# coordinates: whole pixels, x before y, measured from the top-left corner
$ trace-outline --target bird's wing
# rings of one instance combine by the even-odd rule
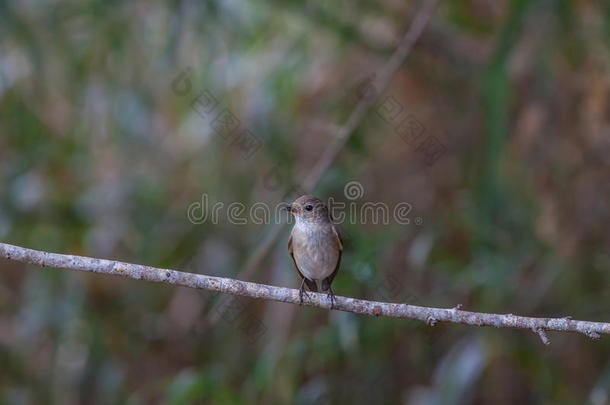
[[[293,261],[295,268],[300,276],[301,278],[305,278],[299,269],[294,256],[293,247],[293,239],[292,232],[291,232],[288,243],[288,250],[291,257]]]
[[[328,276],[325,280],[325,285],[322,287],[330,287],[331,284],[339,269],[342,255],[343,247],[342,239],[338,230],[335,225],[332,225],[332,229],[333,233],[336,238],[337,247],[339,249],[337,261],[335,268],[332,274]]]
[[[343,249],[343,245],[341,236],[336,226],[334,225],[332,225],[332,230],[334,234],[336,237],[337,242],[340,252],[341,253]]]

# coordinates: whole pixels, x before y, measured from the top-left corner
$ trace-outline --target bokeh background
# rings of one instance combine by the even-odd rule
[[[289,201],[362,96],[362,84],[379,73],[404,35],[422,3],[396,1],[114,1],[0,1],[0,241],[32,248],[121,260],[212,275],[239,277],[252,255],[273,229],[274,225],[190,222],[188,208],[206,195],[210,202],[277,203]],[[445,152],[431,160],[374,107],[364,118],[314,192],[317,196],[345,201],[344,185],[353,180],[363,185],[364,195],[355,202],[411,203],[410,225],[345,224],[346,252],[333,288],[340,295],[449,307],[460,303],[470,310],[610,321],[610,162],[610,2],[556,0],[441,1],[414,50],[377,100],[393,99]],[[464,404],[609,404],[610,338],[594,341],[581,335],[549,333],[550,347],[531,332],[442,324],[432,327],[414,321],[374,318],[284,304],[221,297],[214,293],[0,261],[0,404]],[[299,283],[286,249],[289,227],[285,225],[269,254],[255,264],[246,280],[296,287]],[[238,118],[257,148],[219,136],[192,102],[203,93]]]

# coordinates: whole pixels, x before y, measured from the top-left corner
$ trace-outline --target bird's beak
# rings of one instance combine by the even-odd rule
[[[288,212],[292,212],[292,205],[289,204],[285,206],[285,208]]]

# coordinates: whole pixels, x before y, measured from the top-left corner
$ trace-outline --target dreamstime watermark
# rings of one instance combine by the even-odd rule
[[[250,159],[256,152],[262,148],[264,142],[251,131],[247,128],[243,127],[239,118],[227,107],[222,107],[218,100],[209,90],[205,89],[192,96],[193,91],[192,78],[193,72],[192,68],[188,67],[173,79],[171,87],[174,94],[180,97],[190,96],[191,109],[201,117],[204,121],[208,121],[210,128],[219,138],[228,143],[230,147],[235,147],[240,151],[241,157],[245,160]]]
[[[191,110],[199,116],[203,124],[208,126],[216,136],[212,139],[219,139],[230,147],[238,150],[242,159],[247,161],[254,157],[265,145],[264,140],[242,125],[242,121],[232,112],[231,108],[224,106],[210,90],[194,91],[193,78],[194,73],[192,67],[187,67],[174,77],[171,83],[171,90],[176,96],[182,98],[186,97],[189,101]],[[266,171],[262,179],[262,184],[270,192],[283,191],[283,198],[305,194],[299,185],[294,184],[283,174],[283,170],[276,164]]]
[[[251,311],[251,306],[248,300],[244,297],[230,296],[228,301],[225,305],[213,309],[209,315],[218,315],[220,320],[242,332],[248,343],[253,344],[257,342],[264,335],[268,329],[260,317]],[[214,297],[222,295],[218,292],[215,296],[211,296],[208,302],[212,303]]]
[[[394,132],[402,138],[404,142],[410,146],[415,148],[415,151],[422,154],[427,165],[431,166],[446,153],[447,147],[436,137],[432,135],[426,135],[426,128],[412,114],[408,113],[406,108],[392,95],[386,95],[375,107],[376,113],[388,124],[392,126]],[[380,92],[375,85],[375,75],[373,74],[361,81],[352,92],[352,97],[359,101],[360,99],[369,100],[375,99],[380,96]]]
[[[248,344],[256,344],[266,333],[268,328],[261,318],[253,310],[248,300],[244,297],[230,295],[226,296],[220,292],[216,292],[208,291],[204,302],[206,307],[213,308],[208,312],[207,316],[217,316],[220,321],[230,327],[235,329],[240,332]],[[185,265],[178,267],[193,273],[197,272],[194,262],[196,258],[192,257],[184,261]],[[215,304],[219,298],[225,296],[229,298],[224,306],[216,307]]]
[[[245,225],[249,223],[259,225],[275,223],[293,223],[294,219],[286,209],[286,203],[271,205],[259,201],[249,206],[241,202],[234,202],[226,203],[221,201],[211,202],[209,194],[203,193],[200,201],[192,202],[187,209],[187,219],[194,224],[201,224],[206,223],[217,224],[227,222],[234,225]],[[331,217],[336,224],[378,224],[387,225],[391,223],[396,223],[402,225],[407,225],[411,223],[412,204],[405,202],[400,202],[392,206],[382,202],[371,202],[357,203],[356,201],[364,196],[364,187],[360,183],[353,181],[346,184],[344,188],[344,194],[348,202],[338,201],[331,197],[326,202]],[[423,223],[421,217],[416,217],[414,221],[417,226]]]

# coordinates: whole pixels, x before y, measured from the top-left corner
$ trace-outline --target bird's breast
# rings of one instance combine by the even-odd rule
[[[339,250],[336,237],[333,232],[331,224],[312,224],[302,225],[296,224],[292,232],[293,254],[298,268],[304,276],[310,279],[317,280],[322,280],[329,276],[334,270],[338,260]]]

